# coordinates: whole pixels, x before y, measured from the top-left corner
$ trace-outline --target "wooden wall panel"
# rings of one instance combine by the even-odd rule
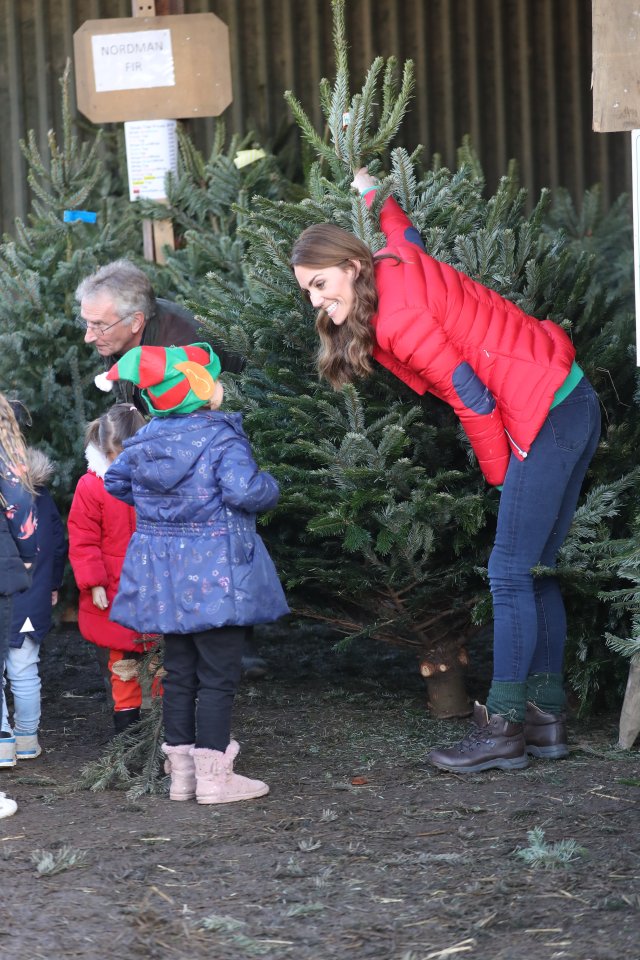
[[[358,89],[375,55],[414,59],[417,83],[414,101],[398,140],[410,149],[422,143],[428,158],[437,153],[448,166],[456,163],[456,151],[465,135],[470,134],[492,190],[511,157],[518,161],[522,182],[534,198],[542,186],[565,186],[578,198],[586,188],[600,181],[607,203],[631,186],[629,135],[592,133],[591,58],[591,0],[347,0],[346,13],[353,90]],[[330,0],[185,0],[185,13],[215,12],[229,27],[235,100],[225,113],[229,131],[254,132],[262,141],[281,142],[291,123],[283,97],[284,89],[292,89],[320,128],[322,122],[317,93],[320,77],[334,77]],[[26,216],[29,199],[26,170],[17,142],[32,128],[43,150],[49,128],[60,129],[60,97],[58,80],[71,53],[73,32],[87,19],[130,16],[131,0],[0,0],[0,117],[4,134],[0,141],[0,228],[10,232],[15,215]],[[190,131],[200,149],[209,150],[215,122],[205,119],[191,122]]]

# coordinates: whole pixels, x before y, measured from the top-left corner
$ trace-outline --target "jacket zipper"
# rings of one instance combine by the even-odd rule
[[[526,459],[527,455],[528,455],[526,451],[523,451],[513,439],[507,430],[505,428],[505,433],[509,441],[517,453],[519,453],[522,458]]]

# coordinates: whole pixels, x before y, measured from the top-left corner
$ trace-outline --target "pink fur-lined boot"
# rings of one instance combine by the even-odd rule
[[[233,763],[240,750],[239,744],[232,739],[224,753],[214,750],[194,747],[191,752],[195,764],[196,778],[196,799],[199,804],[222,804],[257,798],[268,794],[269,788],[266,783],[233,773]]]
[[[170,775],[171,779],[169,796],[171,800],[181,801],[193,799],[196,795],[196,775],[194,761],[192,754],[193,744],[171,746],[166,743],[162,745],[162,750],[166,756],[164,767],[166,773]]]

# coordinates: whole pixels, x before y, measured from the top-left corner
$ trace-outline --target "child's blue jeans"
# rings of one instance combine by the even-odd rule
[[[598,445],[600,433],[600,414],[598,398],[587,379],[583,378],[565,400],[551,409],[525,460],[521,461],[512,455],[501,494],[496,537],[488,568],[494,611],[494,681],[525,682],[530,674],[561,673],[566,635],[566,613],[556,577],[532,577],[531,568],[540,565],[552,568],[571,525],[585,473]]]
[[[14,703],[13,724],[14,732],[22,735],[36,733],[39,727],[41,710],[41,683],[38,668],[40,649],[40,644],[33,640],[29,635],[25,635],[22,646],[18,648],[10,647],[8,651],[5,666],[6,679],[3,684],[2,699],[2,731],[11,732],[4,689],[4,684],[9,681]]]

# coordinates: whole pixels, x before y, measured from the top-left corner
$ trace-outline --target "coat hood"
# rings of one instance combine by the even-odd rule
[[[47,455],[40,450],[29,446],[26,451],[26,461],[30,477],[34,487],[47,487],[55,471],[54,464]]]
[[[241,414],[205,409],[186,415],[152,420],[124,444],[135,470],[148,488],[160,492],[171,491],[190,474],[197,470],[198,462],[210,444],[224,442],[223,435],[228,432],[229,437],[245,437]]]
[[[87,463],[88,469],[103,479],[110,464],[110,462],[98,447],[94,443],[89,443],[85,450],[85,458]]]

